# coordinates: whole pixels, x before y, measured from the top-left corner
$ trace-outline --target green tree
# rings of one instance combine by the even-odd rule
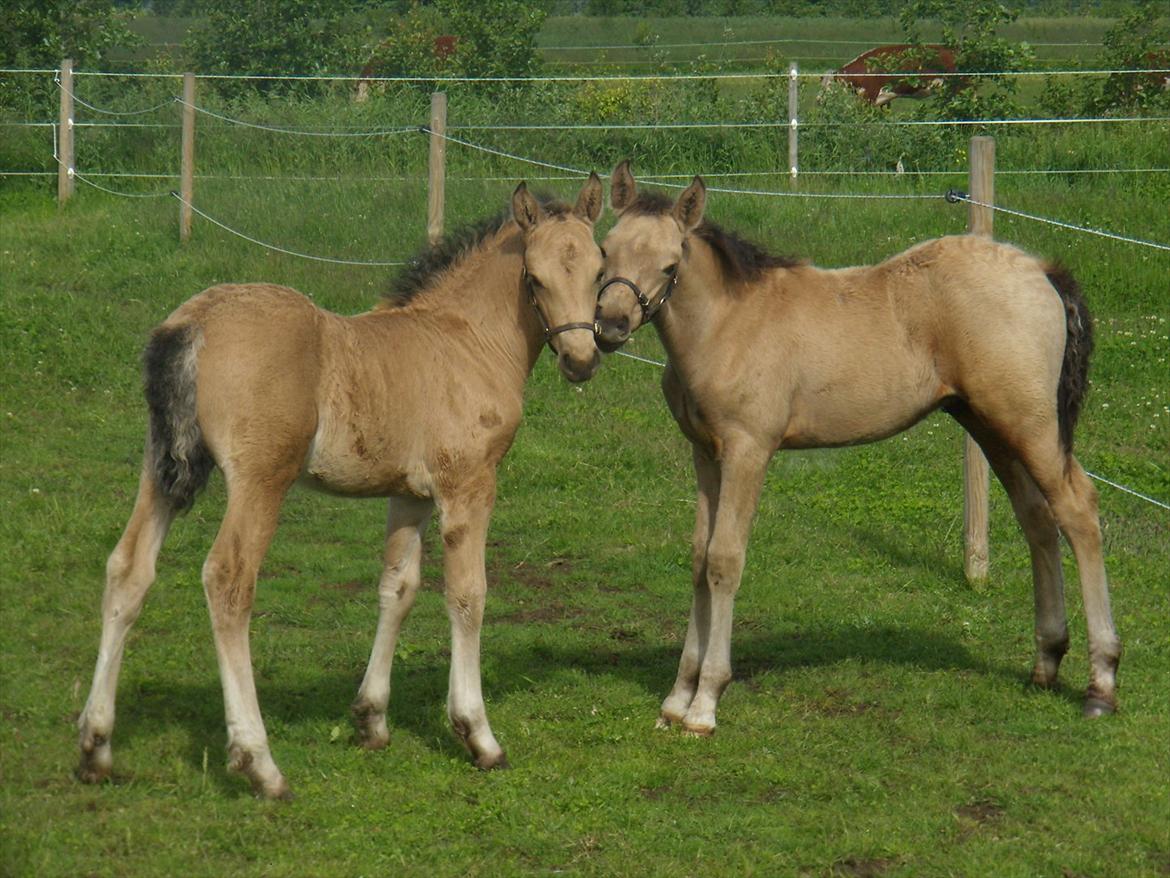
[[[378,74],[387,75],[498,77],[522,77],[535,75],[541,68],[535,40],[547,14],[543,4],[512,0],[437,0],[429,5],[413,4],[410,10],[394,22],[390,35],[372,51],[372,64]],[[446,36],[455,37],[450,54],[439,51],[439,39]]]
[[[142,41],[127,27],[132,13],[116,8],[113,0],[9,0],[6,4],[0,35],[0,68],[56,68],[63,58],[73,58],[76,67],[92,67],[97,65],[114,49],[137,45]],[[0,82],[0,106],[11,107],[20,102],[42,98],[50,86],[25,77],[4,77]]]
[[[343,26],[349,5],[328,0],[204,0],[202,7],[206,17],[189,35],[185,43],[185,50],[197,73],[211,74],[339,75],[352,72],[358,65],[357,40]],[[313,84],[274,80],[249,80],[222,87],[227,90],[286,91],[317,91]]]
[[[935,103],[934,112],[945,118],[976,118],[982,115],[1003,115],[1018,112],[1014,97],[1016,89],[1015,77],[997,75],[1031,69],[1035,62],[1034,51],[1025,43],[1012,42],[996,35],[998,26],[1014,22],[1020,13],[995,2],[956,3],[951,0],[912,0],[902,8],[899,20],[908,42],[917,46],[924,45],[921,29],[924,20],[932,20],[942,27],[939,43],[954,51],[956,73],[980,73],[979,77],[967,81],[960,77],[948,77]]]
[[[547,14],[546,4],[524,0],[436,0],[435,7],[446,20],[452,33],[458,37],[457,55],[461,72],[468,76],[529,76],[539,72],[540,63],[536,48],[536,38]]]
[[[1146,0],[1124,15],[1107,31],[1103,39],[1103,51],[1098,61],[1105,70],[1136,70],[1165,68],[1170,61],[1170,51],[1166,47],[1170,42],[1170,27],[1162,17],[1165,13],[1164,3]],[[1149,109],[1170,107],[1170,93],[1165,84],[1166,74],[1112,74],[1104,81],[1099,95],[1091,97],[1085,109],[1089,113]]]

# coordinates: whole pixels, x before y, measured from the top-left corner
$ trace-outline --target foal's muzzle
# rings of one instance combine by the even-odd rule
[[[610,319],[605,318],[598,313],[597,321],[596,344],[604,353],[612,353],[621,347],[630,338],[629,318],[625,315]]]
[[[598,311],[596,316],[597,328],[596,332],[598,347],[607,353],[613,352],[628,340],[632,332],[629,315],[624,314],[611,318],[604,316],[601,300],[608,288],[612,286],[624,287],[633,295],[639,307],[641,319],[637,328],[652,321],[669,299],[674,290],[678,276],[676,270],[665,282],[654,298],[648,297],[634,281],[620,276],[614,276],[603,283],[598,293]]]
[[[558,366],[563,376],[572,383],[580,383],[589,380],[597,371],[601,363],[601,354],[594,346],[591,356],[584,360],[570,355],[566,352],[558,355]]]

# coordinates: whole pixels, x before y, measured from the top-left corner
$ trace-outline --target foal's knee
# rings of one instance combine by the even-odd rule
[[[743,558],[741,553],[712,547],[707,553],[706,562],[708,584],[713,592],[734,592],[738,587],[742,573],[743,565]]]

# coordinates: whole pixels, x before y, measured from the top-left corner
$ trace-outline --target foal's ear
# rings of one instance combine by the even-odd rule
[[[544,216],[543,210],[538,202],[528,190],[525,182],[521,182],[514,191],[511,204],[513,217],[522,230],[526,233],[531,232]]]
[[[702,219],[705,206],[706,190],[702,177],[696,176],[688,187],[679,197],[673,209],[673,215],[680,225],[684,232],[688,232],[698,226]]]
[[[611,177],[610,204],[613,210],[619,214],[627,208],[634,200],[636,196],[636,183],[630,168],[630,161],[626,158],[614,168]]]
[[[603,209],[604,195],[601,181],[596,172],[591,172],[589,178],[580,193],[573,211],[574,215],[592,224],[596,223]]]

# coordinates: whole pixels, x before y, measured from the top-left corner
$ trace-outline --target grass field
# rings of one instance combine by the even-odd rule
[[[75,200],[58,210],[48,185],[0,179],[0,874],[7,876],[241,875],[439,875],[1164,876],[1170,874],[1170,514],[1104,485],[1100,505],[1116,622],[1124,643],[1118,716],[1090,723],[1079,717],[1088,661],[1074,564],[1066,560],[1072,644],[1057,691],[1030,690],[1032,604],[1027,552],[1001,489],[991,490],[991,582],[976,590],[962,579],[960,430],[941,414],[880,445],[777,456],[754,527],[733,633],[734,680],[721,703],[718,734],[703,741],[653,729],[658,706],[673,680],[689,607],[689,546],[694,494],[687,447],[662,404],[656,367],[612,356],[589,384],[570,387],[544,356],[530,378],[524,424],[504,465],[490,537],[482,671],[490,718],[514,768],[477,773],[449,731],[444,708],[450,646],[436,541],[429,538],[423,588],[395,653],[390,749],[369,754],[351,744],[348,714],[373,639],[384,505],[294,491],[261,574],[251,639],[258,691],[274,754],[298,797],[291,805],[259,802],[224,767],[223,705],[199,573],[225,505],[220,478],[171,532],[150,598],[129,642],[120,686],[113,783],[91,788],[74,781],[77,719],[96,657],[104,565],[133,504],[145,425],[138,360],[148,329],[199,289],[221,281],[265,280],[297,286],[325,307],[350,314],[372,305],[393,269],[329,266],[275,254],[197,220],[192,241],[178,246],[174,200],[117,198],[80,185]],[[294,250],[360,259],[402,259],[424,242],[426,189],[420,182],[368,177],[420,174],[426,143],[305,146],[277,135],[232,136],[203,126],[198,204],[235,227]],[[1078,456],[1089,470],[1170,501],[1170,258],[1165,253],[999,215],[995,236],[1067,264],[1081,281],[1098,324],[1092,387],[1077,435]],[[927,237],[964,231],[965,211],[942,201],[820,201],[711,194],[711,215],[773,248],[831,266],[877,261]],[[1168,174],[1100,176],[998,177],[997,201],[1024,210],[1166,243]],[[661,132],[638,141],[600,135],[499,135],[494,144],[558,162],[608,169],[632,148],[642,168],[680,171],[765,167],[779,156],[746,136],[686,149]],[[1167,166],[1163,126],[1012,134],[999,142],[1000,168]],[[503,207],[515,180],[534,169],[452,150],[446,215],[451,226]],[[86,169],[170,168],[168,135],[87,133]],[[273,122],[366,125],[368,110],[277,104],[243,108]],[[939,191],[964,181],[956,154],[957,178],[824,180],[803,185],[834,191]],[[170,182],[102,180],[115,189],[166,190]],[[643,334],[630,350],[660,360],[656,339]],[[569,197],[578,183],[549,181],[545,187]]]

